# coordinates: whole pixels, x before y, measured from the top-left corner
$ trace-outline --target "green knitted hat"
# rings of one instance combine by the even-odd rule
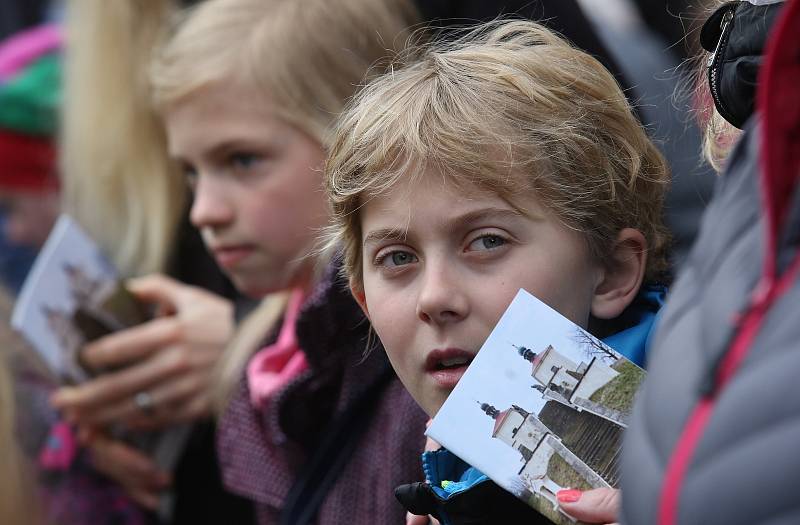
[[[0,85],[0,129],[31,135],[50,137],[57,132],[58,112],[61,96],[61,57],[59,53],[50,53],[33,61],[6,82]]]

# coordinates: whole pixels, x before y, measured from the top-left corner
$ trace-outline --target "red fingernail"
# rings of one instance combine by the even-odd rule
[[[557,496],[558,501],[562,503],[570,503],[577,502],[580,498],[582,494],[581,490],[571,489],[567,489],[558,491]]]

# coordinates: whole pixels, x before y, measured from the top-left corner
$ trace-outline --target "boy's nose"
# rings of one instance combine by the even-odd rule
[[[426,264],[425,274],[417,303],[417,314],[420,320],[427,323],[432,323],[440,325],[459,321],[465,318],[469,312],[469,302],[461,287],[464,283],[452,270],[442,265],[437,268]]]
[[[218,227],[223,226],[231,222],[234,217],[234,207],[229,204],[226,195],[227,193],[224,184],[215,184],[214,180],[199,177],[195,188],[193,201],[190,213],[190,219],[193,225],[199,229],[211,227]]]

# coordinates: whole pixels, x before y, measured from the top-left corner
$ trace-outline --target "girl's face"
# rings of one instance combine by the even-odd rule
[[[182,164],[188,181],[195,194],[190,216],[192,223],[201,230],[204,241],[220,266],[244,293],[256,297],[289,287],[308,285],[312,264],[306,256],[320,228],[327,223],[328,210],[322,187],[321,167],[326,154],[319,143],[295,127],[275,117],[270,104],[255,90],[231,85],[206,87],[173,105],[164,114],[170,154]]]
[[[562,225],[533,195],[520,199],[520,203],[530,214],[522,215],[501,198],[480,190],[466,192],[447,182],[433,170],[412,185],[402,183],[385,195],[368,201],[360,210],[363,236],[363,296],[358,289],[355,294],[384,345],[393,366],[409,392],[430,416],[435,415],[519,289],[525,289],[579,325],[586,327],[596,287],[603,277],[603,268],[593,262],[583,235]]]

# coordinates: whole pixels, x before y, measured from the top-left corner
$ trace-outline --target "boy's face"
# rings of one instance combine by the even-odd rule
[[[230,276],[237,287],[246,294],[257,297],[293,286],[304,286],[310,274],[310,264],[306,256],[320,228],[327,223],[328,210],[322,187],[321,167],[326,154],[320,144],[296,128],[275,117],[271,106],[259,92],[234,85],[218,86],[212,85],[191,95],[168,108],[164,115],[170,153],[182,165],[194,193],[190,219],[200,231],[207,246],[221,268]]]
[[[580,326],[587,325],[595,290],[603,275],[603,270],[591,258],[585,241],[581,234],[566,227],[545,209],[534,195],[521,198],[518,202],[529,214],[523,215],[498,196],[477,189],[467,192],[446,182],[440,174],[430,170],[413,185],[401,183],[386,195],[368,201],[360,210],[363,236],[363,296],[359,297],[401,380],[429,416],[435,415],[519,289],[524,288]]]

